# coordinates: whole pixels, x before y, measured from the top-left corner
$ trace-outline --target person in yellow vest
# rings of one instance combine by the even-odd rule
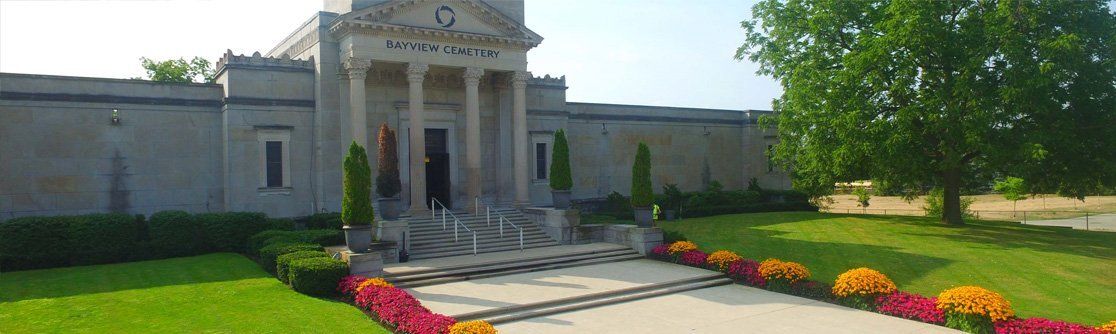
[[[661,218],[661,210],[659,205],[657,204],[653,204],[653,220],[657,221],[662,219]]]

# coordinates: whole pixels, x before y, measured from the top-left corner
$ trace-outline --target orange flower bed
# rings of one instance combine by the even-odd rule
[[[759,272],[766,280],[785,280],[791,284],[809,278],[811,275],[810,271],[804,266],[795,262],[785,262],[772,258],[764,261],[759,265]]]
[[[457,322],[449,328],[449,334],[495,334],[499,332],[490,324],[482,320],[472,320],[474,321]]]
[[[675,255],[695,250],[697,250],[697,245],[692,242],[688,241],[677,241],[668,246],[668,251],[671,255]]]
[[[734,252],[725,250],[720,250],[714,252],[707,257],[706,261],[708,265],[721,271],[725,271],[731,263],[742,260],[743,258]]]
[[[883,295],[894,293],[897,289],[896,285],[885,275],[875,270],[867,268],[856,268],[843,273],[838,276],[832,289],[833,294],[838,297]]]
[[[1014,316],[1014,312],[1009,302],[999,294],[983,288],[975,286],[962,286],[943,291],[938,297],[937,308],[948,313],[950,312],[959,314],[974,315],[987,317],[993,321],[1004,321]]]
[[[1116,320],[1114,320],[1109,322],[1098,327],[1096,328],[1099,330],[1108,333],[1116,333]]]
[[[389,287],[395,287],[382,278],[377,277],[375,278],[368,279],[362,282],[357,286],[356,291],[358,293],[365,288],[369,286]]]

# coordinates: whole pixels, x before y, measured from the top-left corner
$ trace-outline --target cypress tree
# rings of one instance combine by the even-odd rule
[[[390,128],[386,122],[381,125],[378,137],[378,173],[376,183],[376,188],[378,193],[381,197],[388,198],[396,196],[401,190],[401,184],[398,165],[397,145],[396,132]]]
[[[552,156],[550,170],[550,187],[554,190],[570,190],[572,187],[572,180],[569,159],[569,149],[564,130],[560,129],[554,133],[554,147],[552,152]]]
[[[632,171],[631,194],[631,202],[634,207],[650,207],[653,201],[653,191],[651,183],[650,162],[650,154],[649,149],[646,144],[641,142],[639,144]]]
[[[371,202],[371,172],[364,149],[354,141],[350,146],[349,151],[343,162],[343,193],[341,218],[346,226],[355,226],[372,225],[374,214]]]

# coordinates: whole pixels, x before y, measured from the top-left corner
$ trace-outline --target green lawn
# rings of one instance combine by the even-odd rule
[[[1020,316],[1053,318],[1095,325],[1116,319],[1116,233],[1078,231],[1059,228],[1030,226],[1004,222],[972,221],[965,227],[946,227],[931,218],[794,212],[727,215],[661,223],[664,230],[680,232],[706,251],[730,249],[746,257],[760,260],[772,257],[803,263],[812,271],[814,279],[831,283],[837,275],[849,269],[865,266],[879,270],[893,279],[900,289],[933,296],[947,288],[960,285],[979,285],[1001,293],[1009,299]]]
[[[326,333],[389,333],[354,307],[341,302],[310,297],[297,293],[266,273],[253,262],[239,254],[219,253],[193,257],[104,265],[15,272],[0,274],[0,333],[88,332],[93,333]]]

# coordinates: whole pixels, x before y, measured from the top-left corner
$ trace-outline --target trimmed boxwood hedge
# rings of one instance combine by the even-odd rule
[[[332,229],[341,230],[343,226],[343,222],[341,218],[341,214],[337,212],[330,212],[328,213],[321,213],[315,214],[297,219],[303,223],[306,229]]]
[[[281,255],[301,251],[325,251],[322,246],[315,244],[300,242],[280,242],[268,245],[260,249],[258,261],[263,268],[271,274],[275,274],[277,258]]]
[[[212,252],[230,252],[239,250],[249,237],[269,228],[266,214],[255,212],[226,212],[224,213],[206,213],[195,215],[196,220],[200,227],[204,240],[204,250]]]
[[[201,228],[194,216],[184,211],[160,211],[152,215],[148,222],[151,250],[157,258],[188,256],[200,254],[204,251],[204,240],[202,239]]]
[[[0,223],[0,268],[7,270],[31,269],[128,261],[133,257],[138,239],[138,228],[135,216],[124,214],[90,214],[77,216],[58,216],[26,217],[16,218]]]
[[[279,280],[285,283],[288,283],[288,278],[289,266],[292,261],[301,259],[321,257],[330,257],[327,253],[320,251],[299,251],[295,252],[284,254],[277,257],[276,262],[276,275]]]
[[[747,213],[770,212],[799,211],[817,211],[818,208],[808,203],[802,202],[788,202],[784,203],[764,203],[732,205],[697,207],[683,207],[683,218],[693,218],[730,214]]]
[[[345,276],[349,274],[349,269],[347,264],[343,261],[334,259],[327,257],[321,258],[310,258],[295,260],[290,263],[288,275],[291,287],[297,291],[306,294],[318,296],[330,296],[336,294],[336,289],[338,282]]]
[[[248,238],[246,249],[246,253],[253,256],[259,256],[260,249],[271,244],[282,242],[299,242],[314,243],[323,246],[331,246],[343,244],[345,243],[343,232],[336,230],[316,230],[290,231],[268,230],[256,234]]]

